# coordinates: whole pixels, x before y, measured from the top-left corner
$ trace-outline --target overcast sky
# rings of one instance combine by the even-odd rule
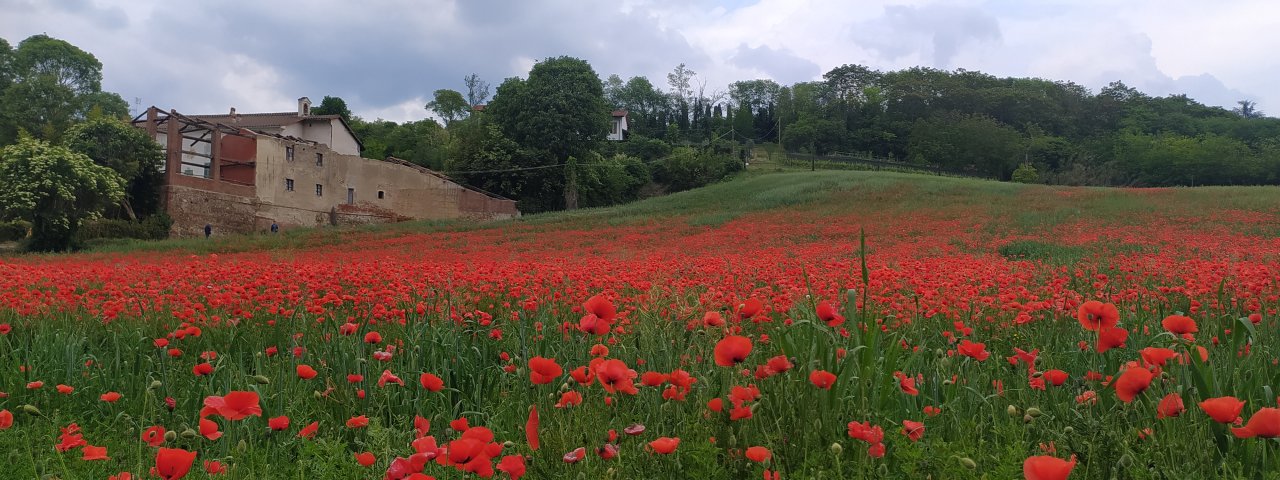
[[[1233,106],[1237,100],[1252,99],[1269,115],[1280,114],[1280,5],[1277,0],[891,0],[844,1],[828,0],[372,0],[362,1],[0,0],[0,35],[14,45],[30,35],[42,33],[68,41],[95,55],[104,65],[104,89],[121,94],[126,100],[191,114],[290,110],[301,95],[319,102],[324,95],[341,96],[358,116],[403,121],[427,117],[424,105],[437,88],[463,89],[463,77],[474,72],[495,86],[508,76],[524,76],[536,60],[565,54],[588,60],[599,75],[644,76],[665,90],[667,73],[681,62],[698,73],[708,92],[725,90],[729,82],[766,77],[785,84],[816,79],[840,64],[857,63],[885,71],[920,65],[952,70],[961,68],[999,75],[1071,80],[1095,90],[1116,79],[1154,95],[1185,93],[1206,104]]]

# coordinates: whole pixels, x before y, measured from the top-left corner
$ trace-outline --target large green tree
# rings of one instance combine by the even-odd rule
[[[544,60],[533,67],[527,80],[509,79],[500,85],[493,100],[486,111],[505,136],[528,152],[526,164],[522,164],[528,179],[518,198],[524,211],[539,211],[563,208],[567,196],[566,185],[570,172],[554,167],[567,164],[570,158],[588,159],[606,135],[610,119],[609,110],[603,95],[603,85],[597,74],[585,60],[569,57],[556,57]],[[569,182],[568,189],[576,188]]]
[[[434,92],[432,101],[426,104],[426,108],[440,116],[447,127],[456,121],[467,117],[472,108],[462,93],[449,89],[439,89]]]
[[[70,249],[73,237],[83,221],[98,215],[106,208],[119,202],[124,197],[123,180],[112,169],[96,164],[88,157],[64,147],[25,136],[16,144],[0,149],[0,185],[5,185],[0,190],[0,218],[26,220],[32,222],[32,234],[27,248],[42,251],[64,251]]]
[[[93,55],[67,42],[44,35],[35,35],[21,42],[12,53],[8,53],[7,43],[0,47],[0,84],[4,89],[0,94],[0,144],[11,143],[22,129],[37,137],[48,140],[57,140],[73,123],[87,119],[91,112],[99,112],[103,115],[121,117],[128,114],[128,104],[119,95],[101,91],[102,65]]]
[[[311,115],[338,115],[344,120],[350,122],[353,117],[346,103],[342,98],[334,96],[324,96],[319,105],[311,109]]]
[[[160,168],[166,158],[163,149],[143,131],[115,118],[99,117],[71,127],[63,137],[63,143],[72,150],[87,156],[97,164],[112,169],[127,183],[126,193],[120,204],[121,213],[133,220],[159,212],[160,183],[161,179]]]

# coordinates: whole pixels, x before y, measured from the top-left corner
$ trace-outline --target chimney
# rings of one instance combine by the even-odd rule
[[[230,107],[229,115],[233,117],[236,113],[236,108],[234,107]]]
[[[303,117],[311,115],[310,110],[311,104],[311,100],[305,96],[298,99],[298,115]]]

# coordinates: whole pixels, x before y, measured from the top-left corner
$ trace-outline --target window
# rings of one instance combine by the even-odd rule
[[[354,204],[354,188],[348,188],[347,191],[347,204]]]
[[[295,189],[294,184],[294,180],[292,179],[286,179],[285,181],[285,185],[286,191],[294,191]]]
[[[321,153],[317,153],[315,154],[316,158],[316,165],[319,166],[323,166],[323,154]]]
[[[321,184],[316,184],[315,187],[316,196],[320,197],[321,196],[323,195],[323,185]]]
[[[384,191],[378,191],[377,196],[378,199],[384,199]]]
[[[294,159],[294,147],[292,146],[287,146],[285,152],[287,161],[293,161]]]

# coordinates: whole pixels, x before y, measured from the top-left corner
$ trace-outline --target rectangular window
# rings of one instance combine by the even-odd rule
[[[315,187],[316,196],[320,197],[321,196],[323,195],[323,185],[319,184],[316,184]]]
[[[384,199],[384,191],[378,191],[377,196],[378,199]]]
[[[292,146],[286,146],[285,155],[286,153],[286,160],[289,161],[293,161],[294,159],[294,147]]]
[[[323,166],[323,154],[321,153],[316,153],[316,165],[319,166]]]
[[[292,179],[286,179],[285,183],[286,191],[294,191],[295,189],[294,184],[294,180]]]
[[[354,188],[348,188],[347,191],[347,204],[354,204]]]

